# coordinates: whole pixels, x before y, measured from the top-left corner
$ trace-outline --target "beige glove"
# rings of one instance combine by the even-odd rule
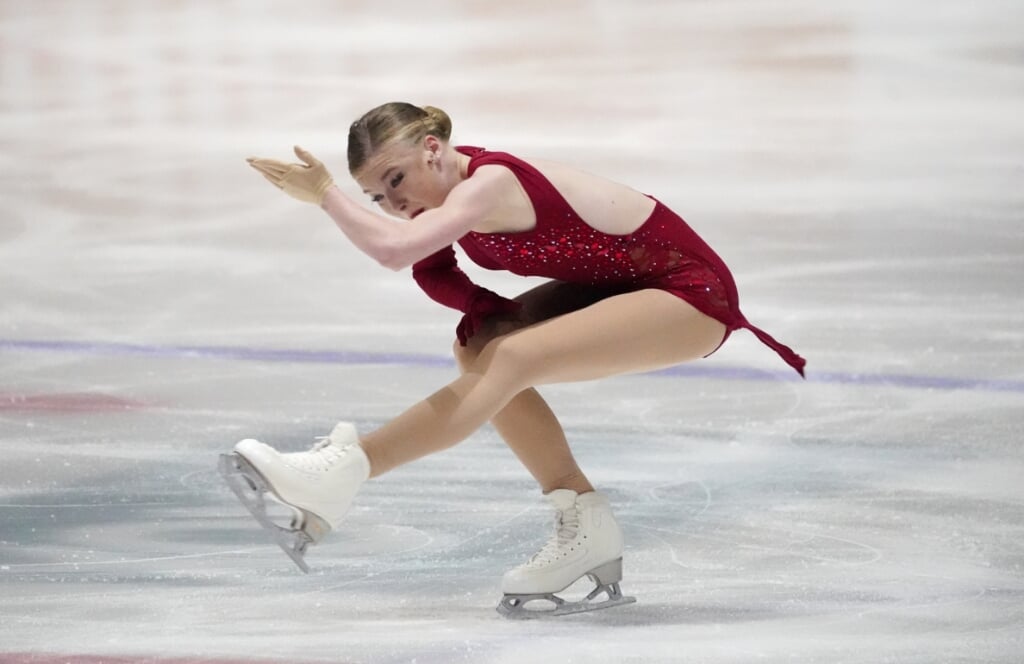
[[[317,204],[321,204],[326,192],[334,183],[331,175],[323,164],[310,153],[295,145],[294,150],[296,155],[305,164],[288,163],[271,159],[248,158],[247,162],[273,184],[291,196],[301,201]]]

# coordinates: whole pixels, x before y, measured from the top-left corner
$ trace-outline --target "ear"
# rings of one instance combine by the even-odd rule
[[[429,134],[423,138],[423,147],[426,152],[426,157],[428,162],[438,161],[443,150],[444,144],[438,137]]]

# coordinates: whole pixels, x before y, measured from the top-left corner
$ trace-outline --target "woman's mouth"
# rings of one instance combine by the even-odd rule
[[[414,212],[410,215],[410,219],[414,219],[421,214],[427,209],[425,208],[421,208]]]

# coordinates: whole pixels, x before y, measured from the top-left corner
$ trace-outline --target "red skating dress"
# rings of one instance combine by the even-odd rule
[[[525,276],[540,276],[562,281],[609,288],[621,292],[655,288],[670,292],[727,327],[726,339],[735,329],[748,329],[803,376],[804,359],[749,322],[740,310],[736,285],[726,265],[684,220],[657,200],[652,214],[638,229],[627,235],[609,235],[586,224],[557,190],[537,169],[510,154],[460,146],[458,151],[471,157],[467,175],[484,165],[498,164],[513,171],[533,205],[538,223],[531,231],[510,233],[469,233],[458,241],[469,258],[486,269],[501,269]],[[452,247],[448,247],[414,264],[413,276],[424,291],[436,301],[469,314],[474,311],[479,315],[502,310],[501,302],[509,301],[471,282],[458,267]]]

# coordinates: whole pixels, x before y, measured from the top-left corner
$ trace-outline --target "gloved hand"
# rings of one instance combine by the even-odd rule
[[[294,152],[305,164],[288,163],[271,159],[248,158],[247,162],[273,184],[298,200],[320,205],[326,192],[334,183],[331,175],[323,164],[310,153],[295,145]]]
[[[471,300],[469,308],[456,328],[456,334],[461,346],[466,346],[469,339],[480,330],[488,318],[516,313],[522,308],[522,303],[505,298],[489,291],[482,291]]]

